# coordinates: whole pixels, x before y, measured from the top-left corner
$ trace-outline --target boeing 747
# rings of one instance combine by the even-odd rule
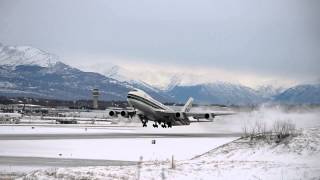
[[[154,121],[153,127],[157,129],[159,124],[164,128],[170,128],[173,126],[189,125],[193,122],[209,122],[213,120],[217,116],[230,115],[234,113],[225,113],[203,112],[204,113],[198,112],[189,112],[192,106],[193,98],[190,97],[184,106],[179,111],[171,109],[170,107],[166,106],[153,98],[143,91],[138,89],[136,89],[129,92],[127,96],[127,100],[132,109],[127,109],[119,110],[121,109],[111,110],[109,113],[110,116],[116,116],[119,114],[124,117],[128,118],[137,115],[141,121],[143,125],[143,127],[147,127],[148,121]],[[191,117],[197,120],[191,122],[190,117]],[[206,121],[200,121],[200,119],[206,119]]]

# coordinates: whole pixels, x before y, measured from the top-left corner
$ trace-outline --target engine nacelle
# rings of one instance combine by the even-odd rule
[[[215,116],[214,115],[210,113],[207,113],[204,115],[205,119],[212,120],[213,120]]]
[[[175,117],[181,119],[183,118],[183,113],[179,112],[176,112]]]
[[[116,112],[111,110],[110,112],[109,110],[109,116],[113,117],[116,116]]]
[[[120,113],[122,117],[128,117],[128,112],[126,111],[121,111]]]

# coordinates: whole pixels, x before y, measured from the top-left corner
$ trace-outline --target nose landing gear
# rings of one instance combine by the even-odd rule
[[[143,127],[147,127],[147,120],[142,122],[143,123]]]
[[[145,117],[138,115],[140,116],[138,116],[143,125],[143,127],[147,127],[147,125],[148,119],[143,118]]]

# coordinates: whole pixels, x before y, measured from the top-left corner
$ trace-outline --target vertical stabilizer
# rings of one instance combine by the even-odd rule
[[[193,98],[191,96],[183,107],[182,110],[182,112],[189,112],[192,107]]]

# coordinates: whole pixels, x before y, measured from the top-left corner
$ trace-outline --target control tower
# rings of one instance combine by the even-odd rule
[[[93,107],[94,109],[98,109],[98,100],[100,93],[99,94],[99,89],[94,89],[92,90],[93,102]]]

